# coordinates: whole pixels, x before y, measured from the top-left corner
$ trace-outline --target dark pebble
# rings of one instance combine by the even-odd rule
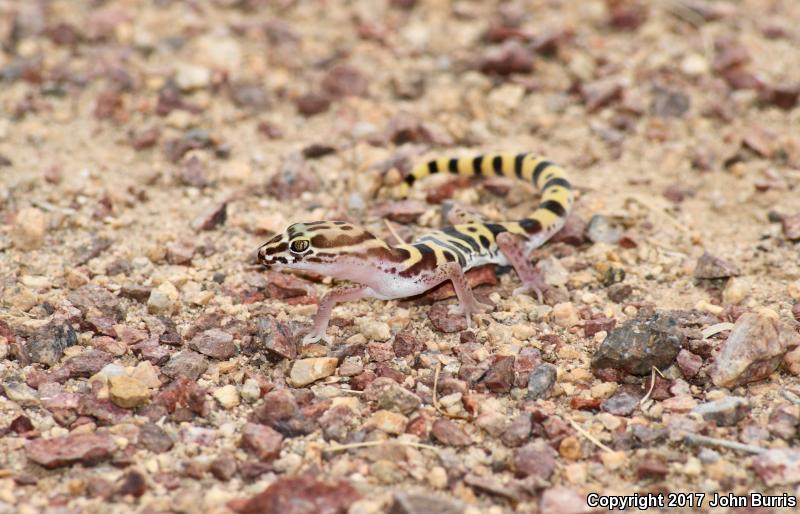
[[[665,313],[658,313],[646,319],[634,319],[611,331],[592,357],[592,369],[611,368],[621,369],[635,375],[650,375],[653,366],[662,369],[671,365],[681,348],[685,335],[678,329],[678,320]]]

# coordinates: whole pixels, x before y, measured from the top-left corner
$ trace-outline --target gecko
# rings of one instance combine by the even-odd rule
[[[487,222],[468,215],[461,216],[462,222],[428,233],[411,243],[391,244],[357,225],[342,221],[317,221],[293,224],[258,248],[257,255],[259,263],[267,268],[301,270],[351,282],[333,289],[321,298],[311,331],[303,339],[304,344],[320,341],[331,343],[326,333],[333,307],[338,303],[368,298],[391,300],[419,295],[449,279],[452,283],[459,303],[453,309],[465,317],[470,328],[472,315],[487,311],[491,307],[476,300],[464,274],[471,268],[487,264],[513,267],[522,283],[512,294],[535,293],[540,303],[546,284],[527,256],[562,228],[574,201],[571,185],[566,173],[560,166],[530,153],[491,153],[467,157],[440,158],[422,162],[413,167],[398,186],[398,197],[406,197],[415,181],[439,173],[486,177],[501,176],[523,180],[533,184],[540,191],[541,201],[528,217],[515,221]]]

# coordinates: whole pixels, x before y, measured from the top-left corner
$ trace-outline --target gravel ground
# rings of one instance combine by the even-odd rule
[[[587,494],[705,493],[700,509],[680,497],[672,511],[787,513],[800,485],[800,349],[800,51],[800,3],[794,0],[419,1],[167,0],[0,0],[0,431],[0,512],[220,512],[303,514],[543,513],[604,512],[587,504]],[[533,254],[548,278],[545,303],[511,294],[519,279],[507,269],[481,268],[469,273],[477,295],[496,306],[469,329],[448,311],[453,291],[445,287],[410,301],[358,301],[335,308],[330,346],[299,342],[330,279],[262,271],[252,260],[255,248],[292,221],[342,219],[361,224],[383,237],[408,239],[442,225],[443,212],[457,204],[497,220],[519,218],[531,210],[536,192],[502,180],[474,181],[438,176],[418,185],[410,201],[392,201],[390,189],[417,159],[498,150],[538,152],[566,167],[579,197],[565,230]],[[773,507],[712,507],[713,493],[750,493],[774,494]]]

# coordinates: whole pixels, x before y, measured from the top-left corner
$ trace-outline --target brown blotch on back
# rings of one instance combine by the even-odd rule
[[[337,229],[337,235],[334,237],[330,237],[324,234],[317,234],[310,239],[312,245],[316,248],[333,248],[356,245],[371,239],[375,239],[375,237],[366,231],[353,235],[345,234],[341,234]]]
[[[282,242],[282,243],[274,247],[270,248],[266,248],[264,253],[269,256],[286,251],[287,247],[288,249],[288,245],[286,242]]]
[[[436,261],[436,257],[432,249],[426,245],[422,244],[414,245],[421,253],[421,259],[406,269],[399,272],[399,275],[403,277],[408,277],[416,275],[422,271],[435,269],[437,265]]]

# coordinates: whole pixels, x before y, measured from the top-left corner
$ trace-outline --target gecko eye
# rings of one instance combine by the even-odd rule
[[[299,239],[291,242],[290,246],[290,250],[294,253],[302,253],[309,249],[310,244],[308,239]]]

